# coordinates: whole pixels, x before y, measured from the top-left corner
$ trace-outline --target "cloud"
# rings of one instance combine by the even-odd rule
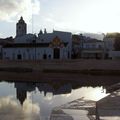
[[[120,31],[119,23],[120,19],[120,10],[119,8],[120,0],[79,0],[50,0],[52,1],[46,0],[41,0],[41,6],[44,6],[41,10],[44,9],[43,15],[47,20],[44,22],[44,26],[48,26],[49,28],[53,28],[63,30],[65,29],[69,31],[69,30],[76,31],[97,32],[103,32],[112,31],[110,32],[116,31]],[[43,5],[42,4],[43,2]],[[111,9],[112,8],[114,9]]]
[[[0,37],[4,36],[2,35],[4,34],[0,33]]]
[[[40,8],[40,1],[38,0],[0,0],[0,20],[6,21],[10,21],[13,19],[11,18],[23,16],[28,22],[31,18],[33,13],[34,14],[39,14]]]
[[[29,99],[28,99],[24,102],[23,106],[22,106],[11,97],[4,97],[6,98],[1,98],[0,101],[0,119],[3,120],[11,120],[9,119],[14,120],[21,120],[19,119],[26,120],[39,120],[40,116],[39,117],[40,111],[40,109],[38,105],[36,104],[32,104],[31,100]]]

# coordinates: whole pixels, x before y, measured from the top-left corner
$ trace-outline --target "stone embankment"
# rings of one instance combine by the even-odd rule
[[[120,77],[120,61],[118,60],[48,60],[50,61],[44,60],[40,60],[42,61],[0,61],[0,79],[3,80],[11,80],[15,79],[22,80],[26,80],[30,81],[34,79],[35,80],[50,80],[55,79],[59,80],[60,79],[64,80],[69,79],[69,80],[78,79],[92,79],[91,76],[94,76],[96,80],[97,79],[113,79],[113,78],[118,80]]]

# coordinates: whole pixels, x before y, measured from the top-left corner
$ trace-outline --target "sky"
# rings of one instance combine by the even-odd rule
[[[28,33],[39,33],[40,29],[42,29],[46,28],[48,32],[50,32],[54,30],[68,31],[74,33],[86,32],[95,33],[119,32],[120,32],[120,0],[0,0],[0,37],[4,37],[15,36],[16,34],[16,24],[21,16],[23,16],[24,20],[26,21],[28,30],[27,29]]]

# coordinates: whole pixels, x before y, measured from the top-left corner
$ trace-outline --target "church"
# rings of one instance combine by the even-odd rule
[[[41,29],[38,35],[32,34],[27,34],[27,25],[24,20],[22,16],[16,25],[16,36],[13,43],[4,45],[2,50],[3,52],[3,59],[12,60],[41,60],[45,59],[49,60],[58,59],[71,59],[72,43],[72,35],[70,32],[54,31],[54,29],[52,33],[47,33],[46,28],[43,32]]]

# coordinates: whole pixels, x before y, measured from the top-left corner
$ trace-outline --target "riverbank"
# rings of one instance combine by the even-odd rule
[[[7,80],[26,81],[39,81],[64,80],[76,81],[79,80],[91,80],[95,79],[100,80],[114,80],[119,81],[120,77],[120,61],[118,60],[60,60],[53,60],[49,61],[45,60],[46,61],[0,61],[0,80]]]

